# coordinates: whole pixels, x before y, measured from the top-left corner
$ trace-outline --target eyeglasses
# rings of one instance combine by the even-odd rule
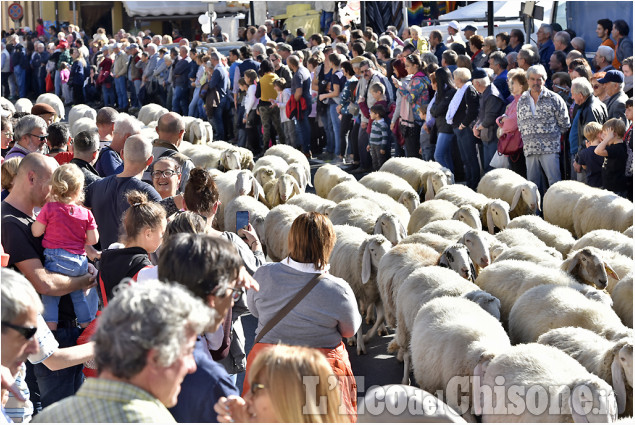
[[[152,178],[157,178],[164,177],[169,178],[173,176],[179,174],[174,170],[169,169],[167,170],[156,170],[151,173]]]
[[[36,137],[42,142],[46,141],[48,137],[48,134],[41,135],[37,135],[29,133],[27,134],[34,137]]]
[[[37,331],[37,327],[26,327],[15,325],[5,321],[1,321],[1,325],[15,330],[21,334],[27,341],[31,340],[36,333]]]

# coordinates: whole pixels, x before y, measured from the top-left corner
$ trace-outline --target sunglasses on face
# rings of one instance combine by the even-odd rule
[[[25,327],[12,324],[8,322],[3,321],[2,320],[1,325],[13,329],[22,335],[27,341],[32,339],[34,335],[35,335],[37,331],[37,327]]]
[[[30,136],[35,137],[36,137],[42,142],[46,141],[47,137],[48,139],[48,134],[40,135],[36,135],[29,133]]]

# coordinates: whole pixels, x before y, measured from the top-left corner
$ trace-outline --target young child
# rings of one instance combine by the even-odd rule
[[[296,143],[295,138],[295,123],[287,117],[286,110],[286,105],[292,94],[290,88],[285,88],[286,81],[284,78],[280,78],[274,81],[274,87],[278,93],[278,97],[276,99],[276,103],[279,108],[282,126],[285,134],[285,143],[295,147]]]
[[[2,186],[1,198],[2,202],[11,191],[13,187],[13,182],[15,177],[17,173],[18,168],[21,161],[22,157],[13,157],[8,160],[4,161],[1,166],[1,188]]]
[[[389,133],[389,127],[385,120],[386,116],[386,110],[384,106],[375,104],[370,108],[370,116],[373,121],[369,140],[369,144],[366,149],[370,152],[372,160],[373,170],[378,171],[389,155],[390,142]]]
[[[247,91],[249,86],[246,81],[244,77],[243,77],[238,80],[239,90],[237,100],[238,105],[237,116],[238,122],[237,129],[238,127],[237,144],[240,147],[246,147],[246,137],[245,120],[244,122],[245,114],[245,100]]]
[[[84,194],[84,176],[81,170],[74,164],[63,164],[53,172],[51,193],[53,201],[45,205],[32,226],[32,233],[35,238],[44,235],[42,242],[45,260],[44,265],[46,270],[70,276],[80,276],[86,274],[88,269],[88,262],[84,248],[85,244],[92,245],[97,243],[99,237],[96,224],[92,212],[80,205]],[[80,327],[86,328],[95,317],[97,309],[98,297],[95,289],[91,289],[86,295],[81,291],[75,291],[70,294]],[[55,296],[41,295],[44,306],[44,318],[51,330],[57,330],[59,297]]]
[[[605,122],[602,128],[601,141],[599,145],[595,147],[594,152],[604,158],[602,169],[602,185],[604,189],[612,191],[621,196],[627,196],[627,187],[625,175],[627,156],[627,152],[626,145],[623,141],[626,129],[623,121],[616,118],[612,118]]]
[[[62,93],[64,100],[64,105],[68,105],[72,103],[72,98],[69,84],[68,84],[70,77],[70,70],[66,62],[62,62],[60,66],[60,76],[62,87]]]
[[[600,135],[602,131],[602,126],[596,122],[589,122],[584,126],[583,133],[585,138],[586,148],[581,150],[577,155],[574,163],[574,167],[577,173],[585,171],[586,175],[586,183],[590,186],[598,188],[602,186],[602,166],[604,158],[594,153],[595,148],[600,144]]]

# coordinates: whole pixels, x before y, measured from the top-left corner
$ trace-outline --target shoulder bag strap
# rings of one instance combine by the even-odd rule
[[[263,328],[255,338],[254,344],[258,343],[262,338],[266,334],[292,310],[317,284],[324,275],[322,274],[315,274],[313,278],[277,313]]]

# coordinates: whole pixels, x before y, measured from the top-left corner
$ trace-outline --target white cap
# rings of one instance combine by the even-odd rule
[[[450,27],[456,30],[456,31],[460,31],[461,29],[460,24],[455,20],[448,22],[448,27]]]

